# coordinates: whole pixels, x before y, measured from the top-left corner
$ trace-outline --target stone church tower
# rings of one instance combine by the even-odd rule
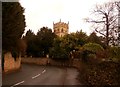
[[[59,22],[54,24],[54,21],[53,24],[53,28],[54,32],[57,36],[62,37],[67,34],[68,34],[69,26],[69,22],[67,23],[61,22],[61,19]]]

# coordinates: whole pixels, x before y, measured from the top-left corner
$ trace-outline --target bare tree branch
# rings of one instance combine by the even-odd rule
[[[117,13],[116,14],[115,9],[116,9],[114,3],[112,2],[108,2],[110,3],[106,3],[102,5],[97,5],[95,10],[93,11],[95,14],[98,13],[97,15],[94,16],[97,16],[96,20],[88,19],[85,21],[88,22],[95,23],[96,24],[98,28],[95,28],[95,31],[100,34],[104,36],[106,39],[106,44],[108,47],[109,43],[109,42],[112,38],[113,41],[114,39],[116,36],[115,37],[116,30],[116,26],[117,26],[116,22],[118,18],[116,15]],[[102,31],[101,29],[102,27]],[[118,3],[117,4],[118,6]],[[120,6],[119,7],[120,9]],[[99,18],[101,19],[98,19]]]
[[[106,35],[97,30],[97,29],[96,27],[95,31],[102,35],[106,37]]]

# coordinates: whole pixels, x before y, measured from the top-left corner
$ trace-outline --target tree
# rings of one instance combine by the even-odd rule
[[[68,59],[69,54],[67,50],[65,49],[68,48],[63,46],[61,38],[58,37],[54,39],[53,47],[51,48],[49,54],[50,52],[50,56],[54,59],[65,59],[63,60]]]
[[[29,29],[26,33],[26,35],[22,37],[27,41],[29,41],[34,39],[35,37],[34,31],[33,33],[32,30]]]
[[[50,53],[49,52],[50,47],[52,47],[55,36],[55,35],[52,31],[52,30],[47,27],[42,27],[37,33],[37,35],[36,35],[30,30],[28,30],[25,36],[24,37],[24,38],[27,43],[27,54],[28,56],[41,57],[46,57],[46,55]]]
[[[77,33],[73,33],[66,35],[62,38],[61,37],[62,41],[61,45],[65,48],[66,48],[66,50],[70,52],[74,50],[78,50],[79,46],[83,46],[87,41],[88,35],[87,37],[86,33],[82,32],[82,30],[80,31],[75,32]]]
[[[20,50],[21,52],[19,45],[18,47],[18,43],[24,32],[25,26],[25,18],[23,14],[24,11],[23,6],[22,8],[19,2],[2,2],[2,69],[4,69],[4,54],[9,51],[11,52],[13,57],[16,59],[16,57],[20,56],[19,55]]]
[[[88,42],[100,44],[103,48],[106,48],[103,37],[101,36],[97,36],[95,32],[92,32],[88,38]]]
[[[26,33],[26,34],[23,38],[25,41],[27,45],[27,49],[26,50],[27,56],[38,56],[37,53],[38,53],[38,49],[39,49],[36,43],[37,42],[36,39],[36,35],[29,29]]]
[[[113,61],[116,60],[120,60],[120,47],[114,46],[115,47],[110,47],[109,49],[109,53],[108,54],[110,59],[113,59]]]
[[[52,31],[52,30],[47,27],[43,27],[37,32],[37,35],[38,45],[39,43],[38,47],[41,48],[43,55],[43,56],[47,56],[45,55],[49,53],[49,48],[52,47],[54,39],[56,36]]]
[[[75,33],[70,33],[72,34],[68,34],[63,37],[60,38],[61,40],[60,46],[65,49],[66,49],[67,52],[69,52],[75,49],[75,44],[76,46],[75,39]]]
[[[58,38],[55,39],[54,42],[53,46],[50,51],[52,57],[53,56],[55,58],[66,59],[71,57],[70,54],[71,56],[73,52],[79,50],[79,47],[85,45],[83,44],[87,43],[87,39],[88,35],[87,37],[86,33],[82,32],[82,29],[79,33],[78,31],[75,33],[68,34],[62,37]]]
[[[18,47],[21,53],[20,52],[21,56],[25,56],[26,54],[27,44],[23,38],[19,40],[18,43]]]
[[[104,50],[102,46],[98,44],[94,43],[88,43],[83,46],[84,50],[91,51],[89,52],[95,53],[99,53],[99,52]]]
[[[86,61],[87,61],[90,56],[93,56],[91,57],[96,59],[97,57],[97,59],[101,57],[103,55],[101,55],[104,50],[104,49],[100,44],[94,43],[88,43],[83,46],[83,51],[82,56],[83,54],[83,60]]]
[[[100,39],[96,34],[95,32],[92,32],[88,38],[88,41],[93,43],[97,43],[100,44],[101,43]]]
[[[117,40],[118,42],[118,46],[120,46],[120,1],[116,2],[115,3],[116,7],[117,5],[118,15],[118,36]]]
[[[20,51],[17,45],[19,44],[16,44],[19,40],[24,32],[25,26],[25,18],[23,14],[24,11],[23,6],[22,8],[19,2],[3,2],[2,5],[2,42],[3,46],[2,47],[3,51],[13,51],[13,50],[18,52],[19,51]]]
[[[77,31],[75,35],[76,45],[78,45],[82,46],[87,42],[87,38],[88,38],[87,34],[81,30],[79,32]]]
[[[89,22],[95,23],[96,26],[95,29],[96,32],[102,35],[106,38],[106,42],[105,40],[106,43],[106,47],[107,46],[109,45],[109,41],[112,40],[116,39],[115,38],[116,28],[115,29],[116,25],[117,16],[116,18],[117,13],[115,12],[115,8],[113,7],[115,7],[113,3],[111,2],[107,3],[106,3],[102,5],[97,5],[95,10],[94,11],[95,15],[97,15],[97,16],[94,21],[94,19],[90,20],[91,19],[86,20]]]

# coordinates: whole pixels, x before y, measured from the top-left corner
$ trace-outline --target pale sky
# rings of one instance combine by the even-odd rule
[[[20,0],[21,5],[25,8],[25,13],[26,23],[26,27],[25,32],[29,29],[36,33],[38,30],[44,26],[48,26],[46,27],[53,29],[53,22],[56,23],[60,21],[60,18],[62,22],[64,22],[68,23],[69,20],[69,32],[73,32],[80,31],[81,29],[88,34],[92,32],[93,29],[92,28],[90,23],[86,23],[83,19],[89,17],[91,14],[92,8],[94,8],[96,4],[101,4],[105,2],[112,1],[114,0]]]

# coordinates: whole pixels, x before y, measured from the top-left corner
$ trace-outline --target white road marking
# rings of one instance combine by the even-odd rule
[[[21,84],[25,82],[26,81],[22,81],[20,82],[15,84],[9,87],[13,87]]]
[[[42,74],[40,73],[40,74],[33,76],[32,79],[36,78]],[[43,70],[42,73],[43,74],[44,72],[45,74],[46,70]]]
[[[43,70],[42,73],[45,73],[46,71],[47,70]]]
[[[42,74],[38,74],[38,75],[32,77],[32,79],[36,78]]]
[[[19,82],[9,87],[14,87],[21,84],[25,82],[26,81],[23,81]],[[37,75],[32,77],[32,79],[36,78],[41,75],[41,73]],[[46,70],[44,70],[43,69],[42,74],[46,72]]]

